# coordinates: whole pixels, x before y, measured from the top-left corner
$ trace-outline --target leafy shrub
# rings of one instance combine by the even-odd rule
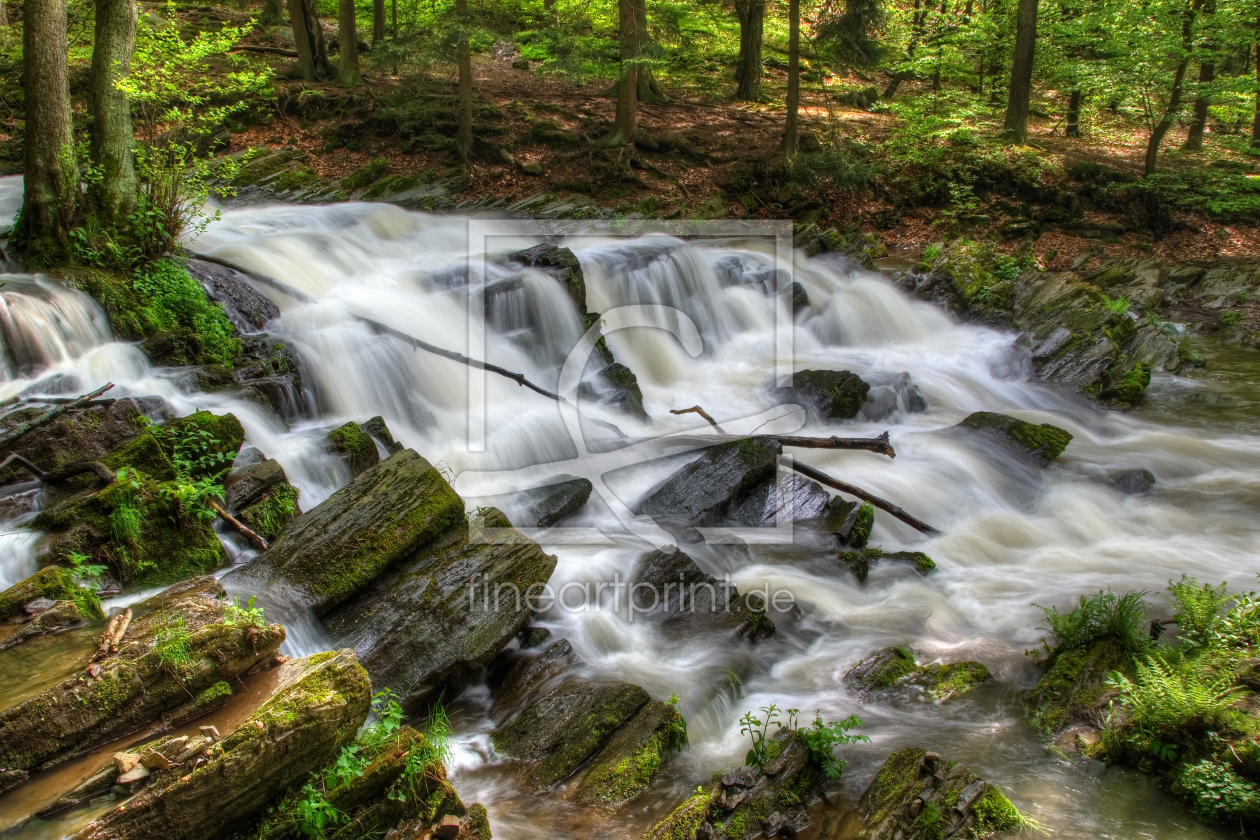
[[[1190,801],[1192,810],[1199,819],[1215,822],[1234,822],[1242,818],[1254,819],[1260,815],[1260,788],[1240,776],[1231,768],[1214,760],[1204,759],[1184,769],[1173,785],[1174,791]]]
[[[1067,614],[1060,614],[1056,608],[1043,608],[1048,625],[1046,629],[1053,635],[1060,652],[1089,646],[1096,641],[1109,637],[1115,640],[1126,653],[1141,654],[1151,648],[1151,640],[1142,627],[1145,605],[1141,597],[1146,593],[1130,591],[1121,596],[1101,591],[1093,597],[1081,596],[1078,607]]]
[[[1135,676],[1133,681],[1119,673],[1113,674],[1110,683],[1120,691],[1122,700],[1129,708],[1130,724],[1168,739],[1184,739],[1188,730],[1210,726],[1222,721],[1228,708],[1237,700],[1243,689],[1234,685],[1234,675],[1231,669],[1223,669],[1218,673],[1210,673],[1199,663],[1192,661],[1181,664],[1168,664],[1152,656],[1135,664]]]
[[[1170,584],[1168,589],[1174,603],[1178,629],[1178,639],[1182,648],[1196,649],[1208,646],[1220,620],[1222,609],[1234,599],[1225,593],[1226,584],[1222,583],[1214,588],[1206,584],[1200,586],[1196,580],[1183,575],[1181,581]]]
[[[860,717],[852,715],[842,721],[824,723],[821,715],[821,711],[817,709],[815,720],[811,727],[798,729],[799,736],[802,742],[809,750],[814,760],[819,763],[828,779],[834,781],[840,778],[846,765],[845,761],[836,757],[834,753],[835,746],[869,740],[865,735],[850,735],[849,730],[864,724]]]

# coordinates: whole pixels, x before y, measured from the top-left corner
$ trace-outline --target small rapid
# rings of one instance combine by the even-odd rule
[[[747,744],[737,721],[745,711],[772,703],[837,720],[858,713],[872,742],[847,747],[846,791],[857,796],[889,750],[914,743],[969,763],[1057,837],[1224,837],[1195,822],[1144,776],[1094,763],[1070,764],[1051,756],[1025,723],[1020,693],[1036,682],[1037,669],[1025,652],[1040,646],[1043,606],[1069,607],[1082,593],[1136,589],[1156,593],[1183,574],[1250,590],[1259,571],[1260,439],[1244,421],[1186,397],[1227,388],[1236,402],[1254,399],[1246,375],[1157,378],[1142,408],[1127,414],[1103,411],[1083,399],[1033,380],[1030,356],[1011,333],[956,323],[938,309],[910,299],[885,279],[834,259],[793,256],[793,275],[811,300],[794,318],[779,288],[774,249],[746,239],[688,242],[658,234],[626,239],[602,233],[562,241],[583,263],[589,312],[661,304],[686,315],[702,345],[696,355],[666,329],[641,326],[608,332],[612,355],[636,374],[650,422],[641,422],[588,400],[580,411],[636,439],[709,428],[698,415],[669,412],[699,404],[727,428],[751,433],[757,422],[801,434],[871,437],[888,430],[898,455],[894,461],[866,451],[806,450],[797,459],[896,503],[944,532],[931,538],[879,513],[870,544],[930,553],[939,569],[926,579],[907,569],[876,567],[862,585],[808,544],[759,543],[706,557],[710,570],[747,590],[790,591],[801,615],[779,639],[757,647],[715,647],[712,637],[676,638],[614,609],[550,610],[537,622],[571,643],[588,673],[638,684],[659,700],[678,693],[692,746],[647,794],[617,818],[523,793],[489,745],[486,691],[474,685],[456,705],[457,746],[452,778],[465,800],[486,803],[497,838],[634,836],[715,769],[742,763]],[[484,295],[470,293],[468,221],[369,203],[316,207],[274,206],[228,209],[189,247],[293,286],[302,301],[260,284],[283,313],[266,328],[300,358],[307,411],[290,421],[227,392],[188,392],[174,371],[151,365],[136,346],[112,340],[103,312],[85,295],[37,275],[0,277],[0,401],[25,393],[81,393],[112,380],[116,396],[161,396],[178,415],[201,409],[237,415],[249,445],[280,461],[308,511],[351,479],[345,467],[325,451],[322,438],[335,426],[381,414],[397,440],[447,471],[471,508],[494,493],[540,486],[536,475],[564,476],[599,467],[603,452],[581,454],[555,403],[509,381],[417,350],[368,327],[365,318],[558,388],[563,363],[587,328],[561,285],[542,271],[508,269],[499,257],[536,243],[508,227],[471,249],[485,267]],[[965,698],[939,707],[862,701],[845,692],[840,675],[877,648],[905,644],[931,657],[980,660],[997,679]],[[777,409],[775,371],[786,345],[795,369],[851,369],[882,396],[840,432]],[[647,545],[629,533],[605,500],[595,498],[573,523],[602,535],[588,543],[543,543],[559,560],[552,587],[629,578]],[[1062,426],[1075,437],[1055,465],[1036,472],[944,430],[982,409]],[[605,484],[630,510],[683,462],[682,458],[610,469]],[[27,516],[5,523],[0,544],[0,587],[34,572],[38,540],[20,528]],[[325,643],[313,619],[292,615],[286,653],[311,654]],[[1150,495],[1123,496],[1106,477],[1135,468],[1150,469],[1159,483]],[[622,445],[607,427],[583,424],[584,434],[607,449]],[[0,178],[0,203],[10,201],[21,180]],[[252,551],[226,534],[235,557]],[[823,836],[840,836],[841,828],[824,820]]]

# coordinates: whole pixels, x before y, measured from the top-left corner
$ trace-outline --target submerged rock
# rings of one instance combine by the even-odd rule
[[[1065,450],[1073,436],[1065,430],[1050,424],[1037,425],[1005,415],[991,412],[975,412],[963,420],[957,427],[980,434],[1031,459],[1040,466],[1046,466]]]
[[[946,761],[937,754],[914,748],[907,748],[890,756],[861,798],[857,809],[865,824],[857,840],[936,840],[943,837],[982,838],[1022,828],[1026,821],[998,788],[986,782],[962,765]]]
[[[577,478],[543,488],[547,493],[533,507],[536,526],[540,528],[549,528],[578,512],[587,502],[594,487],[588,479]]]
[[[327,631],[340,643],[353,646],[376,683],[389,686],[401,695],[404,708],[417,711],[439,696],[453,697],[488,665],[528,621],[544,585],[555,568],[556,558],[513,529],[504,515],[492,507],[468,525],[462,519],[441,541],[420,549],[333,612],[326,620]],[[276,545],[288,540],[319,508],[293,525]]]
[[[144,840],[157,836],[174,840],[214,840],[245,829],[267,805],[311,771],[323,765],[350,740],[366,718],[371,698],[371,684],[350,650],[331,652],[285,663],[274,695],[247,721],[209,750],[209,760],[182,776],[178,771],[165,771],[143,791],[87,826],[77,836],[78,840]]]
[[[819,422],[832,423],[855,418],[861,410],[871,386],[851,371],[803,370],[793,374],[792,385],[777,392],[781,399],[802,403]]]
[[[102,660],[95,677],[89,673],[73,677],[0,713],[0,768],[27,770],[57,763],[72,755],[141,728],[218,683],[236,677],[273,654],[286,636],[281,626],[229,626],[223,623],[222,589],[211,577],[183,583],[133,608],[139,616],[132,624],[117,655]]]
[[[860,581],[865,582],[869,574],[870,566],[878,562],[885,563],[903,563],[909,565],[921,574],[925,575],[936,569],[936,564],[927,554],[920,552],[885,552],[878,548],[849,551],[841,551],[838,558],[839,568],[851,570]]]
[[[1146,493],[1153,489],[1156,483],[1156,479],[1153,473],[1145,469],[1136,469],[1123,472],[1113,477],[1113,481],[1117,489],[1126,495],[1137,495]]]
[[[989,679],[991,675],[987,667],[978,662],[970,661],[947,663],[937,663],[921,666],[917,664],[913,651],[905,647],[896,646],[882,649],[853,667],[842,677],[846,687],[860,695],[890,689],[896,686],[916,689],[921,692],[924,699],[934,703],[940,703],[965,693]]]
[[[268,550],[224,576],[225,585],[253,591],[272,586],[284,586],[319,615],[326,615],[386,571],[412,557],[426,545],[441,538],[463,521],[463,502],[431,464],[412,450],[403,450],[355,478],[351,483],[291,524]]]
[[[703,571],[694,560],[674,545],[645,554],[630,592],[635,608],[644,611],[660,622],[663,631],[682,637],[708,628],[731,632],[753,643],[776,635],[776,625],[766,614],[764,604],[754,610],[733,585],[720,581]]]

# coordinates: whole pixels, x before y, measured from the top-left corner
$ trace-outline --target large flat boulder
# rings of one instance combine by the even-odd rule
[[[427,460],[411,450],[403,450],[356,477],[351,483],[289,525],[268,550],[222,578],[229,588],[253,591],[274,586],[281,588],[323,616],[370,584],[380,574],[401,563],[463,522],[464,504],[442,476]]]
[[[281,625],[225,625],[221,587],[210,577],[183,583],[133,608],[137,614],[117,654],[100,661],[99,667],[64,681],[0,713],[0,768],[24,770],[55,764],[78,753],[145,727],[218,683],[235,678],[274,653],[286,635]]]
[[[763,484],[774,479],[782,449],[777,441],[764,438],[749,438],[709,447],[699,458],[677,472],[639,505],[639,513],[650,516],[659,521],[687,525],[709,525],[723,518]]]
[[[311,771],[324,765],[351,739],[366,718],[371,699],[371,684],[350,650],[343,650],[290,661],[283,666],[279,687],[254,715],[209,751],[209,759],[184,775],[170,772],[116,809],[112,809],[78,833],[77,840],[146,840],[157,836],[174,840],[214,840],[247,829],[265,807]]]
[[[681,749],[686,742],[685,723],[673,705],[657,701],[649,701],[625,724],[619,728],[595,756],[578,786],[577,799],[580,804],[614,808],[622,806],[640,794],[650,785],[658,770],[673,751]]]
[[[378,686],[389,686],[401,696],[404,707],[416,711],[443,694],[449,699],[478,675],[525,625],[533,611],[534,601],[555,568],[556,558],[516,531],[501,512],[491,507],[469,524],[462,520],[441,541],[425,547],[332,612],[325,621],[329,634],[340,644],[352,646]],[[303,524],[301,519],[281,537],[284,542]]]

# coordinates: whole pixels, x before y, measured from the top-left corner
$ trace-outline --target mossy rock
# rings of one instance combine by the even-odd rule
[[[1085,723],[1092,726],[1096,715],[1106,704],[1111,695],[1104,683],[1112,671],[1128,672],[1130,663],[1119,645],[1109,637],[1094,642],[1087,647],[1054,651],[1049,661],[1049,668],[1028,697],[1031,724],[1039,731],[1052,737],[1076,723]]]
[[[652,701],[643,706],[628,723],[621,727],[593,759],[590,767],[578,786],[577,801],[583,804],[616,808],[633,799],[649,786],[662,764],[679,745],[671,741],[671,724],[681,719],[674,707],[658,701]]]
[[[345,458],[350,468],[352,475],[357,476],[379,463],[379,455],[376,444],[372,437],[357,424],[351,421],[334,430],[327,435],[326,439],[334,452]]]
[[[45,471],[84,461],[103,460],[107,454],[143,434],[148,422],[141,409],[142,404],[132,399],[120,399],[109,405],[99,405],[69,412],[39,428],[38,433],[24,435],[8,446],[8,452],[21,455]],[[32,407],[17,410],[7,415],[0,421],[5,429],[10,429],[42,413],[47,407]],[[22,468],[7,467],[0,471],[0,484],[29,480],[32,476]]]
[[[708,820],[715,800],[722,790],[719,786],[713,785],[707,790],[702,790],[682,802],[667,816],[652,826],[643,836],[643,840],[695,840]]]
[[[226,837],[245,830],[285,791],[328,762],[352,738],[366,718],[371,700],[371,684],[350,650],[293,660],[282,666],[279,686],[253,716],[209,750],[208,760],[185,774],[165,773],[120,808],[111,809],[83,830],[81,837],[107,837],[113,840],[143,840],[159,836],[173,840],[200,840],[207,837]]]
[[[935,570],[937,564],[924,552],[885,552],[878,548],[841,551],[838,557],[839,568],[852,571],[859,581],[865,582],[869,574],[870,567],[876,563],[897,563],[909,565],[923,576]]]
[[[991,412],[975,412],[958,424],[958,428],[966,429],[984,436],[1029,458],[1040,466],[1046,466],[1064,451],[1073,437],[1069,432],[1050,424],[1037,425],[1005,415]]]
[[[39,598],[46,598],[53,601],[73,601],[84,618],[105,619],[99,597],[94,590],[79,586],[75,582],[73,571],[59,566],[48,566],[0,593],[0,621],[6,621],[22,614],[24,605]]]
[[[914,652],[907,647],[895,646],[882,649],[856,665],[845,674],[843,679],[847,688],[862,695],[872,692],[889,690],[898,685],[921,690],[923,698],[933,703],[941,703],[966,693],[991,677],[988,668],[979,662],[969,661],[938,663],[921,666],[917,663]]]
[[[941,840],[946,837],[975,840],[1022,829],[1027,822],[1002,792],[963,766],[921,749],[907,748],[891,755],[860,799],[857,810],[864,823],[857,840]]]
[[[464,503],[430,463],[411,450],[404,450],[363,473],[322,503],[290,524],[268,551],[228,573],[223,580],[237,589],[254,592],[282,583],[319,615],[326,615],[387,570],[409,558],[432,541],[438,540],[464,521]]]
[[[820,422],[833,423],[855,418],[860,411],[871,386],[851,371],[803,370],[793,374],[792,386],[775,392],[780,398],[803,403]]]
[[[1150,366],[1140,361],[1129,366],[1112,371],[1106,380],[1103,388],[1099,395],[1100,399],[1112,402],[1119,407],[1130,407],[1138,401],[1150,383],[1151,377]]]
[[[286,482],[272,487],[264,495],[241,511],[239,519],[270,543],[278,538],[288,524],[301,514],[298,489]]]
[[[845,674],[843,680],[849,688],[863,693],[888,688],[917,672],[918,668],[913,651],[905,647],[895,646],[882,649],[871,656],[862,660]]]
[[[382,157],[374,159],[343,178],[338,182],[339,188],[350,193],[373,184],[385,176],[390,164],[387,158]]]
[[[928,700],[933,703],[941,703],[967,692],[991,678],[990,670],[982,663],[971,661],[939,663],[922,666],[905,682],[923,689]]]

